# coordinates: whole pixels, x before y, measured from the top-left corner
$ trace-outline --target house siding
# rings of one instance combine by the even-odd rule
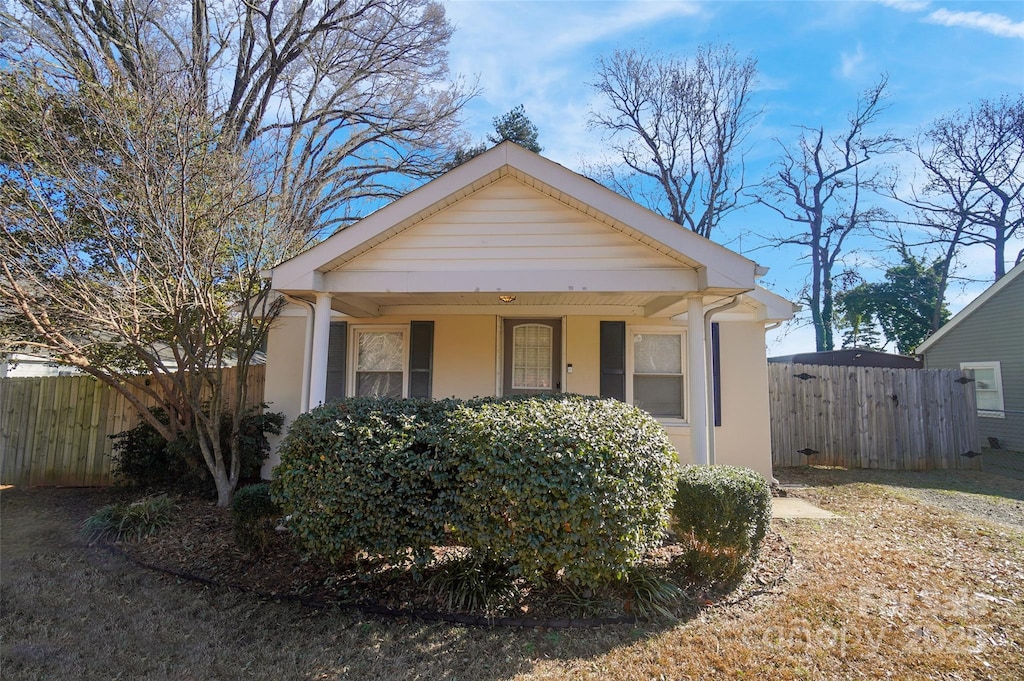
[[[979,415],[979,427],[982,438],[995,437],[1007,448],[1024,449],[1024,276],[1018,276],[941,337],[924,354],[926,368],[959,368],[962,362],[1000,362],[1004,405],[1006,418],[992,418]]]
[[[417,271],[558,270],[598,270],[678,267],[680,263],[595,219],[511,178],[504,178],[402,233],[383,242],[342,266],[345,271],[407,271],[414,265]]]

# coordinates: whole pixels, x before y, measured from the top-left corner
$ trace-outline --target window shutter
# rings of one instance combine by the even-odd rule
[[[410,326],[409,371],[409,398],[432,398],[432,365],[434,321],[411,321]]]
[[[714,426],[722,426],[721,378],[721,369],[719,335],[720,333],[719,324],[712,322],[711,327],[712,361],[713,403]]]
[[[626,361],[626,326],[624,321],[600,321],[600,396],[625,401]]]
[[[346,392],[347,336],[347,322],[331,322],[330,327],[328,350],[327,375],[325,397],[325,402],[345,398]]]

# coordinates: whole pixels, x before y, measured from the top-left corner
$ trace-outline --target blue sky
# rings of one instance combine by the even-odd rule
[[[813,1],[621,2],[512,2],[477,0],[445,0],[445,6],[456,31],[449,47],[452,72],[478,79],[483,92],[466,110],[466,129],[477,143],[492,129],[492,119],[521,103],[539,129],[543,155],[574,170],[603,154],[600,135],[586,128],[587,112],[599,102],[590,86],[596,58],[619,48],[637,47],[666,54],[687,55],[703,43],[731,43],[741,55],[749,54],[758,60],[759,82],[754,103],[765,112],[750,137],[746,158],[748,179],[759,180],[780,149],[774,138],[790,141],[796,138],[798,125],[821,126],[838,132],[861,91],[888,73],[890,101],[882,123],[896,134],[910,136],[934,118],[979,100],[1024,91],[1024,2],[969,2],[901,0],[834,2]],[[796,260],[799,252],[765,247],[764,235],[778,234],[789,226],[764,209],[751,208],[728,216],[718,239],[772,269],[761,283],[795,301],[805,281],[807,267]],[[797,322],[769,335],[770,355],[813,350],[813,332]],[[895,257],[872,243],[862,241],[848,259],[868,280],[879,280],[886,261]],[[990,249],[967,253],[965,274],[982,280],[993,275]],[[949,293],[951,307],[955,312],[986,287],[985,283],[954,287]]]

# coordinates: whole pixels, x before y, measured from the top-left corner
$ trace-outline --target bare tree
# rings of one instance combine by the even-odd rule
[[[916,239],[905,233],[899,236],[916,246],[939,246],[942,251],[939,266],[939,289],[935,309],[940,310],[956,258],[967,247],[983,245],[993,249],[995,281],[1005,275],[1007,261],[1012,258],[1015,264],[1024,260],[1024,247],[1015,254],[1007,252],[1024,234],[1024,94],[1014,98],[1005,96],[997,100],[981,100],[966,110],[940,117],[921,133],[913,150],[924,172],[923,181],[902,196],[893,187],[892,196],[913,209],[917,220],[903,222],[924,232]],[[937,330],[942,321],[936,313],[932,320],[932,331]]]
[[[870,162],[878,156],[897,151],[903,143],[887,131],[874,136],[868,133],[884,109],[883,95],[888,80],[884,78],[862,95],[843,132],[833,136],[826,135],[824,128],[803,128],[794,146],[777,140],[784,151],[763,183],[759,201],[799,227],[798,232],[772,240],[779,245],[795,245],[805,248],[811,264],[811,279],[807,299],[815,332],[817,351],[834,349],[833,329],[835,325],[833,279],[849,238],[883,217],[882,209],[867,204],[867,193],[886,187],[881,171]]]
[[[151,86],[154,72],[187,74],[190,87],[220,129],[219,144],[243,151],[258,143],[280,168],[275,191],[292,212],[294,224],[320,236],[356,219],[382,200],[397,198],[414,184],[437,174],[438,160],[452,149],[460,110],[474,91],[457,84],[447,84],[447,44],[452,32],[441,5],[433,0],[336,0],[257,3],[244,0],[191,0],[186,4],[121,0],[13,0],[14,10],[0,13],[8,44],[0,60],[44,59],[70,79],[103,84],[116,75],[135,90]]]
[[[247,405],[245,391],[250,364],[278,310],[260,273],[304,241],[299,231],[279,228],[267,162],[253,153],[243,155],[218,145],[219,132],[193,94],[171,83],[146,88],[160,97],[140,97],[138,88],[116,81],[99,86],[80,84],[73,93],[56,90],[44,73],[29,71],[3,73],[3,92],[11,97],[0,112],[0,171],[5,179],[0,193],[0,324],[5,352],[16,350],[47,356],[81,370],[121,392],[164,438],[195,437],[217,488],[219,505],[228,505],[240,475],[239,430]],[[150,414],[135,389],[154,397],[169,413],[167,423]],[[230,449],[222,448],[223,411],[229,398],[237,407],[230,416]],[[236,365],[237,381],[224,381],[221,368]]]
[[[149,420],[166,439],[194,433],[217,486],[219,504],[228,504],[238,480],[238,451],[223,452],[219,435],[224,394],[233,391],[237,398],[230,441],[236,451],[248,366],[277,311],[261,272],[306,242],[353,220],[369,203],[400,195],[409,184],[433,175],[448,150],[460,109],[472,92],[446,82],[446,43],[452,31],[439,4],[426,0],[343,0],[254,3],[243,0],[135,3],[130,0],[21,0],[0,11],[0,68],[6,95],[0,107],[0,160],[2,176],[0,263],[0,351],[33,350],[83,370],[133,398],[124,381],[143,372],[156,376],[147,388],[171,413],[170,424]],[[221,367],[238,365],[237,382],[223,383]]]
[[[740,58],[731,46],[702,46],[691,58],[653,57],[636,50],[618,51],[598,61],[595,87],[603,96],[603,106],[590,112],[590,126],[604,132],[618,158],[593,170],[607,185],[709,239],[723,216],[736,207],[743,187],[742,144],[760,112],[751,107],[750,96],[756,80],[756,61],[752,58]]]

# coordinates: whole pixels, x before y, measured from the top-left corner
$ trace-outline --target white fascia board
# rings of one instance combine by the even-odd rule
[[[917,355],[921,355],[929,349],[944,336],[1005,287],[1024,272],[1024,261],[1014,267],[1001,278],[982,293],[918,346],[913,352]]]
[[[692,263],[705,272],[703,286],[750,290],[759,271],[757,263],[684,228],[583,176],[510,142],[504,142],[330,237],[323,242],[281,264],[273,270],[273,288],[298,290],[300,281],[311,271],[328,269],[367,250],[402,223],[408,224],[421,213],[423,217],[452,203],[452,197],[472,192],[508,173],[510,168],[524,176],[516,179],[537,183],[590,207],[595,215],[602,214],[625,227],[624,233],[683,262]]]
[[[502,292],[517,293],[540,292],[645,292],[684,293],[698,290],[698,272],[685,269],[649,269],[645,270],[572,270],[550,271],[358,271],[338,270],[323,274],[323,291],[343,293],[423,293]]]
[[[760,286],[756,286],[753,290],[744,295],[763,309],[763,321],[770,322],[786,321],[793,318],[799,307],[787,299]]]
[[[510,143],[505,143],[508,147],[508,157],[510,166],[620,222],[674,252],[676,256],[696,263],[708,270],[708,286],[751,289],[759,266],[753,261],[725,247],[706,239],[594,181],[567,169],[560,165]]]
[[[504,154],[496,153],[498,147],[478,156],[436,179],[418,188],[401,198],[381,208],[365,218],[336,233],[322,242],[280,264],[273,269],[273,287],[285,286],[287,282],[294,281],[311,271],[320,269],[354,251],[362,252],[364,245],[369,244],[395,226],[497,172],[505,165]]]

